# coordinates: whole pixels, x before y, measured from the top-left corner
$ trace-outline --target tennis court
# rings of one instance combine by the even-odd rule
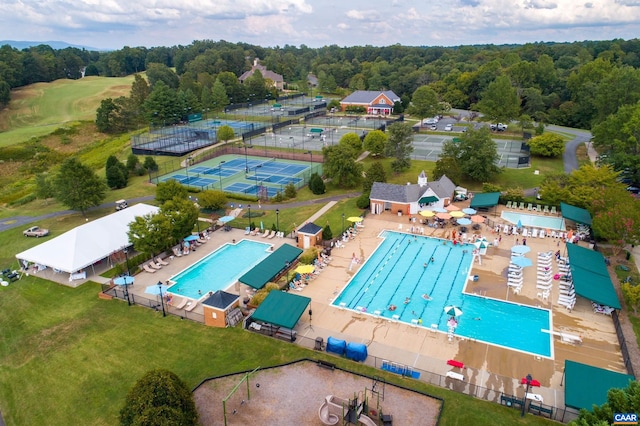
[[[291,183],[299,188],[307,183],[310,176],[313,172],[321,173],[321,165],[298,161],[259,157],[226,155],[215,159],[209,160],[194,166],[184,168],[158,178],[156,182],[163,182],[173,179],[184,185],[202,190],[215,189],[226,192],[247,195],[254,195],[260,199],[270,198],[283,191],[286,186]]]
[[[461,135],[432,135],[418,134],[413,136],[413,144],[414,150],[411,158],[418,160],[437,161],[440,157],[444,143],[448,141],[454,140]],[[497,152],[499,157],[498,164],[499,167],[510,167],[515,168],[520,167],[524,164],[522,159],[526,159],[528,164],[529,153],[522,149],[523,142],[518,140],[513,140],[493,139],[497,146]]]

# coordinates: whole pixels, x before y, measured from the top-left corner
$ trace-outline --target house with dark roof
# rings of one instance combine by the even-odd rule
[[[437,180],[429,183],[426,174],[423,170],[418,177],[418,184],[407,183],[406,185],[391,184],[379,182],[374,182],[370,194],[370,206],[372,214],[380,214],[386,211],[390,211],[394,214],[405,215],[417,214],[421,209],[432,208],[443,208],[451,203],[453,199],[456,186],[445,174]]]
[[[219,290],[214,293],[210,293],[207,298],[202,301],[205,322],[206,326],[221,327],[235,326],[240,319],[242,319],[242,315],[238,309],[239,303],[239,296],[235,294],[229,293],[222,290]],[[238,313],[241,316],[238,318]]]
[[[393,113],[393,109],[394,103],[400,101],[400,97],[390,90],[385,91],[355,91],[340,102],[342,111],[345,111],[348,106],[357,106],[366,108],[367,114],[376,115],[389,115]]]
[[[297,230],[297,247],[302,249],[306,249],[313,246],[318,245],[322,242],[322,234],[323,228],[311,222],[304,225]]]
[[[244,81],[250,77],[254,74],[256,70],[260,71],[264,79],[272,80],[274,86],[279,90],[283,90],[284,86],[284,81],[283,76],[279,74],[269,70],[264,66],[259,63],[259,59],[255,57],[252,68],[244,73],[239,77],[239,81],[244,84]]]

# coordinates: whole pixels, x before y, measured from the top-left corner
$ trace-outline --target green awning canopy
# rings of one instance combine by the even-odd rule
[[[629,380],[634,380],[633,376],[621,373],[610,371],[569,360],[565,360],[565,406],[577,409],[583,409],[592,410],[593,405],[601,405],[607,401],[607,394],[609,389],[614,388],[619,388],[623,389],[629,386]]]
[[[322,133],[324,130],[320,128],[312,128],[308,131],[311,133]]]
[[[592,222],[592,219],[590,214],[587,210],[564,203],[560,202],[560,207],[562,215],[565,219],[571,220],[579,223],[591,226]]]
[[[310,298],[291,293],[274,290],[270,292],[252,315],[254,320],[290,329],[294,328],[299,319],[304,313],[311,302]]]
[[[598,252],[573,244],[567,244],[567,251],[569,259],[572,278],[576,293],[581,296],[597,303],[617,309],[622,309],[612,282],[603,256]]]
[[[474,194],[470,204],[470,207],[475,209],[480,208],[484,208],[496,206],[499,202],[500,192],[492,192],[490,193],[482,193]]]
[[[260,289],[279,274],[287,267],[287,263],[291,264],[299,257],[303,250],[284,243],[282,246],[272,253],[265,259],[259,263],[249,271],[239,278],[240,282],[256,289]]]
[[[274,108],[281,108],[282,106],[282,105],[278,103],[275,103],[271,106]]]
[[[418,202],[420,204],[429,204],[433,202],[437,202],[439,200],[438,197],[434,196],[427,196],[420,198]]]

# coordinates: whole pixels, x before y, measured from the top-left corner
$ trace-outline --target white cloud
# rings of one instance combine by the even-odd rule
[[[395,0],[374,3],[370,0],[204,0],[78,0],[1,0],[0,5],[0,39],[16,39],[41,41],[58,40],[98,47],[113,48],[142,45],[149,46],[187,44],[196,39],[239,41],[267,46],[286,44],[316,46],[329,44],[348,45],[362,45],[366,44],[449,45],[489,43],[520,43],[534,41],[568,41],[590,39],[635,38],[640,30],[640,0],[588,0],[584,3],[568,0],[456,0],[439,6],[416,0]]]

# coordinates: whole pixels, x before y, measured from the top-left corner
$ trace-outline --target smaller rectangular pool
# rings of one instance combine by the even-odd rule
[[[172,285],[168,291],[176,295],[197,299],[211,291],[224,290],[233,284],[244,274],[270,254],[270,244],[248,240],[242,240],[236,244],[225,244],[196,263],[170,278],[177,284]]]
[[[503,211],[500,217],[516,226],[520,220],[521,225],[525,227],[532,227],[556,230],[566,230],[564,219],[561,217],[554,217],[534,215],[508,211]]]

